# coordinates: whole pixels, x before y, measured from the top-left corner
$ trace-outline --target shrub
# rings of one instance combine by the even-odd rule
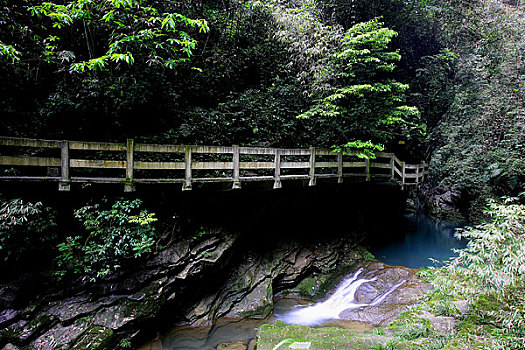
[[[456,231],[456,235],[468,240],[467,248],[458,251],[459,255],[441,268],[434,268],[424,271],[424,275],[431,280],[435,288],[427,296],[427,301],[420,307],[434,313],[457,314],[451,307],[454,300],[468,300],[470,309],[467,315],[460,315],[461,322],[459,323],[455,334],[450,334],[446,342],[452,347],[461,343],[461,348],[483,347],[493,349],[523,349],[525,344],[525,206],[507,198],[500,203],[490,199],[486,213],[489,219],[486,223]],[[413,309],[403,318],[417,317],[417,310]]]
[[[12,262],[18,260],[24,252],[28,252],[34,248],[41,248],[56,236],[50,231],[56,225],[54,221],[54,216],[50,208],[44,207],[41,202],[33,203],[24,201],[21,199],[12,199],[10,200],[0,200],[0,260],[4,262]]]
[[[57,258],[58,268],[54,274],[60,279],[67,275],[82,275],[83,280],[97,281],[104,278],[117,271],[125,263],[152,251],[157,237],[156,229],[151,224],[157,220],[152,213],[140,209],[142,202],[138,199],[130,201],[117,201],[107,210],[101,210],[99,204],[83,207],[75,211],[75,217],[83,224],[85,231],[83,235],[68,236],[64,242],[58,245],[59,254]]]

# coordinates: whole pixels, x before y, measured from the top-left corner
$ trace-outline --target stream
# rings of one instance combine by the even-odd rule
[[[201,327],[176,327],[156,340],[141,347],[140,350],[214,350],[222,343],[242,342],[253,346],[257,327],[262,324],[275,322],[279,320],[287,323],[317,327],[322,326],[336,326],[358,331],[370,331],[373,327],[359,316],[358,310],[365,308],[377,309],[388,298],[397,300],[393,294],[405,284],[411,275],[404,276],[405,267],[418,268],[433,265],[431,258],[441,261],[447,260],[453,256],[452,248],[463,248],[465,243],[454,238],[454,230],[465,225],[459,222],[437,220],[421,214],[407,214],[404,218],[404,226],[398,229],[405,231],[403,235],[394,235],[394,238],[384,240],[371,246],[371,251],[377,259],[391,266],[404,266],[395,271],[395,278],[391,278],[391,274],[385,273],[386,269],[376,268],[382,263],[371,263],[368,269],[361,268],[343,279],[335,290],[326,300],[316,303],[294,299],[281,299],[275,301],[273,313],[265,320],[246,319],[242,320],[221,318],[213,326]],[[354,320],[343,320],[341,315],[351,315],[355,309]]]

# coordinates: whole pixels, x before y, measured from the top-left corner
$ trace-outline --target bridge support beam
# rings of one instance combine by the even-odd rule
[[[135,192],[135,185],[133,180],[134,158],[134,139],[127,139],[126,150],[126,178],[124,188],[124,192]]]
[[[314,186],[316,185],[315,168],[315,164],[316,158],[315,149],[314,147],[310,147],[310,151],[309,168],[309,186]]]
[[[281,164],[280,149],[276,149],[275,152],[274,166],[275,170],[274,175],[274,183],[273,188],[276,189],[282,188],[282,185],[280,176]]]
[[[69,141],[60,141],[61,157],[61,177],[59,183],[59,191],[70,191],[70,164],[69,145]]]
[[[405,186],[405,185],[406,177],[405,179],[406,171],[406,166],[405,162],[402,162],[402,190],[404,190]]]
[[[394,181],[395,179],[395,162],[394,155],[392,152],[390,156],[390,161],[391,177],[391,181]]]
[[[237,145],[233,145],[233,172],[232,176],[233,182],[232,189],[239,189],[241,188],[240,175],[240,153],[239,146]]]
[[[190,146],[187,146],[185,152],[185,178],[182,189],[183,191],[187,191],[192,189],[192,151]]]
[[[338,183],[342,183],[343,181],[343,154],[342,152],[338,152],[337,157],[337,161],[338,167],[337,171],[338,177]]]

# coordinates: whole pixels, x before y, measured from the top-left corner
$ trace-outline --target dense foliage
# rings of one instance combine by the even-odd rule
[[[52,242],[56,236],[54,229],[56,225],[54,216],[50,208],[44,207],[41,202],[33,203],[18,199],[11,200],[0,200],[0,266],[4,263],[8,262],[10,263],[15,262],[22,257],[24,253],[31,252],[37,249],[45,248],[48,244]]]
[[[490,219],[485,223],[458,231],[457,236],[468,240],[467,248],[459,251],[459,256],[440,268],[430,269],[424,273],[434,285],[434,289],[428,295],[424,304],[411,311],[395,323],[400,327],[399,333],[402,338],[411,339],[422,337],[433,339],[433,343],[438,349],[448,346],[456,348],[522,349],[525,343],[525,205],[516,204],[512,199],[507,199],[502,203],[490,201],[486,213]],[[421,318],[420,310],[427,310],[438,315],[453,315],[461,320],[452,334],[445,336],[435,333],[428,327],[428,321]],[[470,308],[466,314],[459,313],[454,303],[459,300],[466,300]]]
[[[56,276],[62,278],[67,275],[78,275],[85,279],[92,281],[100,280],[116,272],[127,262],[131,261],[153,250],[157,237],[157,232],[152,224],[157,220],[154,215],[146,210],[140,210],[141,201],[137,199],[130,201],[117,201],[108,209],[101,209],[99,204],[85,206],[75,211],[75,217],[84,225],[85,233],[67,237],[65,241],[58,245],[59,254],[56,259],[58,267],[55,272]]]
[[[525,35],[521,29],[525,24],[522,10],[501,1],[492,0],[486,1],[435,1],[434,15],[440,27],[440,39],[454,54],[453,66],[454,74],[450,80],[443,80],[442,73],[430,80],[429,88],[435,84],[443,86],[452,102],[433,133],[432,173],[437,184],[453,187],[480,212],[486,196],[518,195],[524,189],[525,159],[524,137],[525,133],[525,84],[525,59],[524,55]]]

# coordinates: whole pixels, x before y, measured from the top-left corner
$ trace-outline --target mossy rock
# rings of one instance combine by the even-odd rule
[[[285,339],[290,339],[296,342],[311,342],[310,350],[335,349],[348,349],[365,350],[379,348],[385,345],[391,338],[374,334],[366,333],[358,333],[343,329],[330,327],[326,328],[313,328],[305,326],[291,325],[278,321],[274,324],[265,324],[259,327],[257,337],[257,350],[272,350],[277,344]]]
[[[113,338],[114,333],[111,329],[104,327],[96,326],[92,326],[89,330],[85,332],[82,336],[71,348],[71,350],[102,350],[109,349],[114,339]]]

